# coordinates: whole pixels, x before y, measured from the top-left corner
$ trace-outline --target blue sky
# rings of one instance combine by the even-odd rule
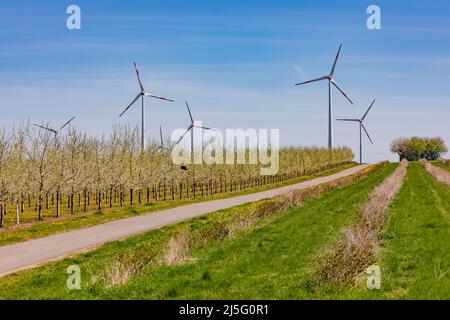
[[[198,1],[19,1],[0,3],[0,126],[10,127],[24,121],[50,121],[55,126],[76,113],[76,127],[93,135],[109,134],[113,123],[139,124],[139,108],[134,108],[122,118],[117,118],[123,108],[139,92],[131,62],[138,61],[146,90],[177,100],[176,104],[147,100],[148,134],[156,136],[160,123],[168,131],[188,125],[188,118],[184,108],[184,100],[188,99],[196,117],[206,125],[221,128],[279,128],[282,145],[327,145],[327,86],[325,82],[294,88],[294,83],[324,75],[329,72],[338,46],[343,43],[341,58],[336,69],[335,78],[355,102],[353,107],[335,91],[334,96],[335,117],[357,117],[362,115],[372,99],[377,98],[377,103],[367,118],[366,125],[376,143],[370,146],[365,139],[366,160],[396,159],[389,151],[389,142],[396,137],[414,135],[443,136],[450,145],[450,3],[444,0],[422,1]],[[358,152],[358,127],[350,123],[335,123],[335,140],[337,145],[348,145]],[[80,5],[82,13],[82,30],[66,29],[66,7],[72,4]],[[381,7],[382,30],[366,29],[367,8],[371,3]]]

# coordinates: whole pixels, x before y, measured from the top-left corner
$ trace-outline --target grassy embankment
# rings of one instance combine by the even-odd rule
[[[360,210],[372,190],[394,171],[396,164],[389,164],[367,178],[327,192],[315,199],[307,200],[301,206],[262,219],[242,231],[236,228],[232,237],[223,237],[219,234],[224,228],[216,228],[224,222],[235,221],[237,216],[242,221],[247,221],[248,214],[268,201],[248,204],[204,216],[125,240],[109,243],[97,250],[57,262],[53,262],[38,268],[17,273],[0,279],[0,298],[71,298],[78,299],[115,298],[119,299],[222,298],[276,299],[281,298],[326,298],[321,291],[314,288],[314,272],[317,266],[317,255],[340,238],[342,228],[358,220]],[[67,290],[66,285],[66,268],[73,264],[79,265],[82,271],[82,290]],[[183,247],[187,247],[186,257],[179,264],[166,262],[176,260],[171,255],[183,258]],[[221,239],[208,243],[207,239]],[[168,251],[162,257],[159,253]],[[189,234],[195,235],[190,239]]]
[[[410,163],[405,182],[396,200],[390,208],[387,225],[382,233],[382,246],[378,263],[382,272],[382,285],[381,290],[366,290],[364,282],[353,288],[341,288],[335,293],[335,297],[341,298],[380,299],[450,299],[450,188],[432,177],[420,163]]]

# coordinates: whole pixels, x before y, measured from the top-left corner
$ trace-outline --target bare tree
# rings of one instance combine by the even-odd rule
[[[44,196],[53,188],[56,183],[53,175],[51,174],[55,167],[54,158],[49,155],[55,151],[54,144],[55,135],[46,130],[41,130],[37,131],[32,130],[28,130],[27,135],[29,140],[26,149],[27,159],[29,162],[28,171],[31,182],[32,193],[34,193],[37,199],[38,215],[38,220],[42,222],[43,218],[42,208]]]

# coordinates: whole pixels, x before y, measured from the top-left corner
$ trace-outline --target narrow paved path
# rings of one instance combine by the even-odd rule
[[[369,165],[360,165],[329,176],[322,177],[292,185],[246,195],[192,204],[173,208],[144,215],[113,221],[87,228],[70,231],[6,246],[0,247],[0,277],[23,269],[28,269],[52,260],[59,259],[77,252],[92,249],[109,241],[120,239],[189,219],[193,217],[247,203],[273,197],[297,189],[304,189],[335,180],[339,178],[353,174],[367,167]]]

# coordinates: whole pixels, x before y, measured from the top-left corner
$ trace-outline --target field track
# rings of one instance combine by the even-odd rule
[[[269,198],[297,189],[304,189],[335,180],[356,173],[370,165],[359,165],[329,176],[318,178],[300,183],[261,192],[229,198],[198,203],[174,208],[145,215],[113,221],[103,224],[87,228],[62,233],[20,243],[0,247],[0,276],[35,267],[49,261],[60,259],[78,252],[89,250],[99,246],[109,241],[117,240],[186,220],[208,213],[236,206]]]

